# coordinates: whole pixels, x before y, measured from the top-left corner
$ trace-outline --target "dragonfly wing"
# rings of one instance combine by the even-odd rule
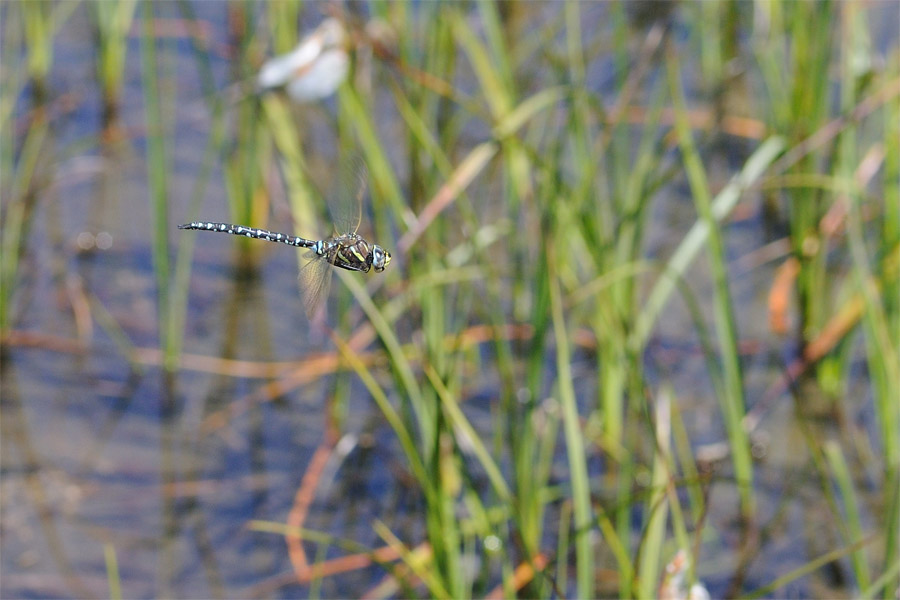
[[[335,233],[342,235],[348,233],[356,233],[361,223],[363,201],[367,191],[368,179],[368,170],[365,163],[359,155],[354,154],[349,157],[341,160],[336,186],[332,186],[334,192],[328,199],[329,208],[335,228]]]
[[[326,258],[313,255],[309,262],[300,269],[299,278],[307,316],[311,318],[316,314],[327,296],[329,291],[333,267]]]

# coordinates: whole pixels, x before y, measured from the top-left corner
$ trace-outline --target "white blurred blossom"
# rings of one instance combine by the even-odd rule
[[[347,51],[348,35],[342,23],[338,19],[330,18],[324,21],[311,33],[302,39],[296,48],[288,54],[272,58],[263,64],[256,82],[260,91],[283,88],[295,102],[312,102],[323,99],[334,93],[346,78],[349,67],[349,56]]]

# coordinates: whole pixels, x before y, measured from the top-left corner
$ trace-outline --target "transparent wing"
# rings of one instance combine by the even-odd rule
[[[336,185],[332,186],[333,192],[328,199],[329,210],[334,224],[336,234],[356,233],[360,225],[362,213],[362,204],[367,191],[368,177],[368,170],[365,163],[359,155],[354,154],[345,159],[342,159],[339,166]]]
[[[318,311],[323,301],[327,298],[331,280],[333,267],[326,258],[312,254],[312,258],[300,269],[299,280],[304,301],[304,306],[308,317],[312,318]]]

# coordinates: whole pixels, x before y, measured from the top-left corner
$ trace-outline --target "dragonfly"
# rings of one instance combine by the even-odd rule
[[[357,272],[382,272],[391,262],[391,253],[378,244],[371,244],[357,233],[361,222],[362,202],[367,187],[368,175],[365,165],[354,163],[351,168],[356,190],[355,194],[340,193],[332,206],[332,217],[335,227],[332,237],[315,240],[257,228],[221,222],[194,222],[178,225],[179,229],[219,232],[309,249],[309,262],[301,268],[299,276],[306,312],[310,318],[317,313],[323,299],[327,297],[334,267]]]

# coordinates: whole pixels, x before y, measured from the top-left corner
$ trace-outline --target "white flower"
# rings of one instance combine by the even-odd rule
[[[290,53],[270,59],[262,65],[257,81],[259,90],[263,91],[283,87],[291,98],[297,102],[313,102],[324,98],[334,93],[346,78],[349,66],[349,56],[346,48],[348,39],[347,32],[340,21],[330,17],[324,21],[310,34],[301,40],[298,46]]]

